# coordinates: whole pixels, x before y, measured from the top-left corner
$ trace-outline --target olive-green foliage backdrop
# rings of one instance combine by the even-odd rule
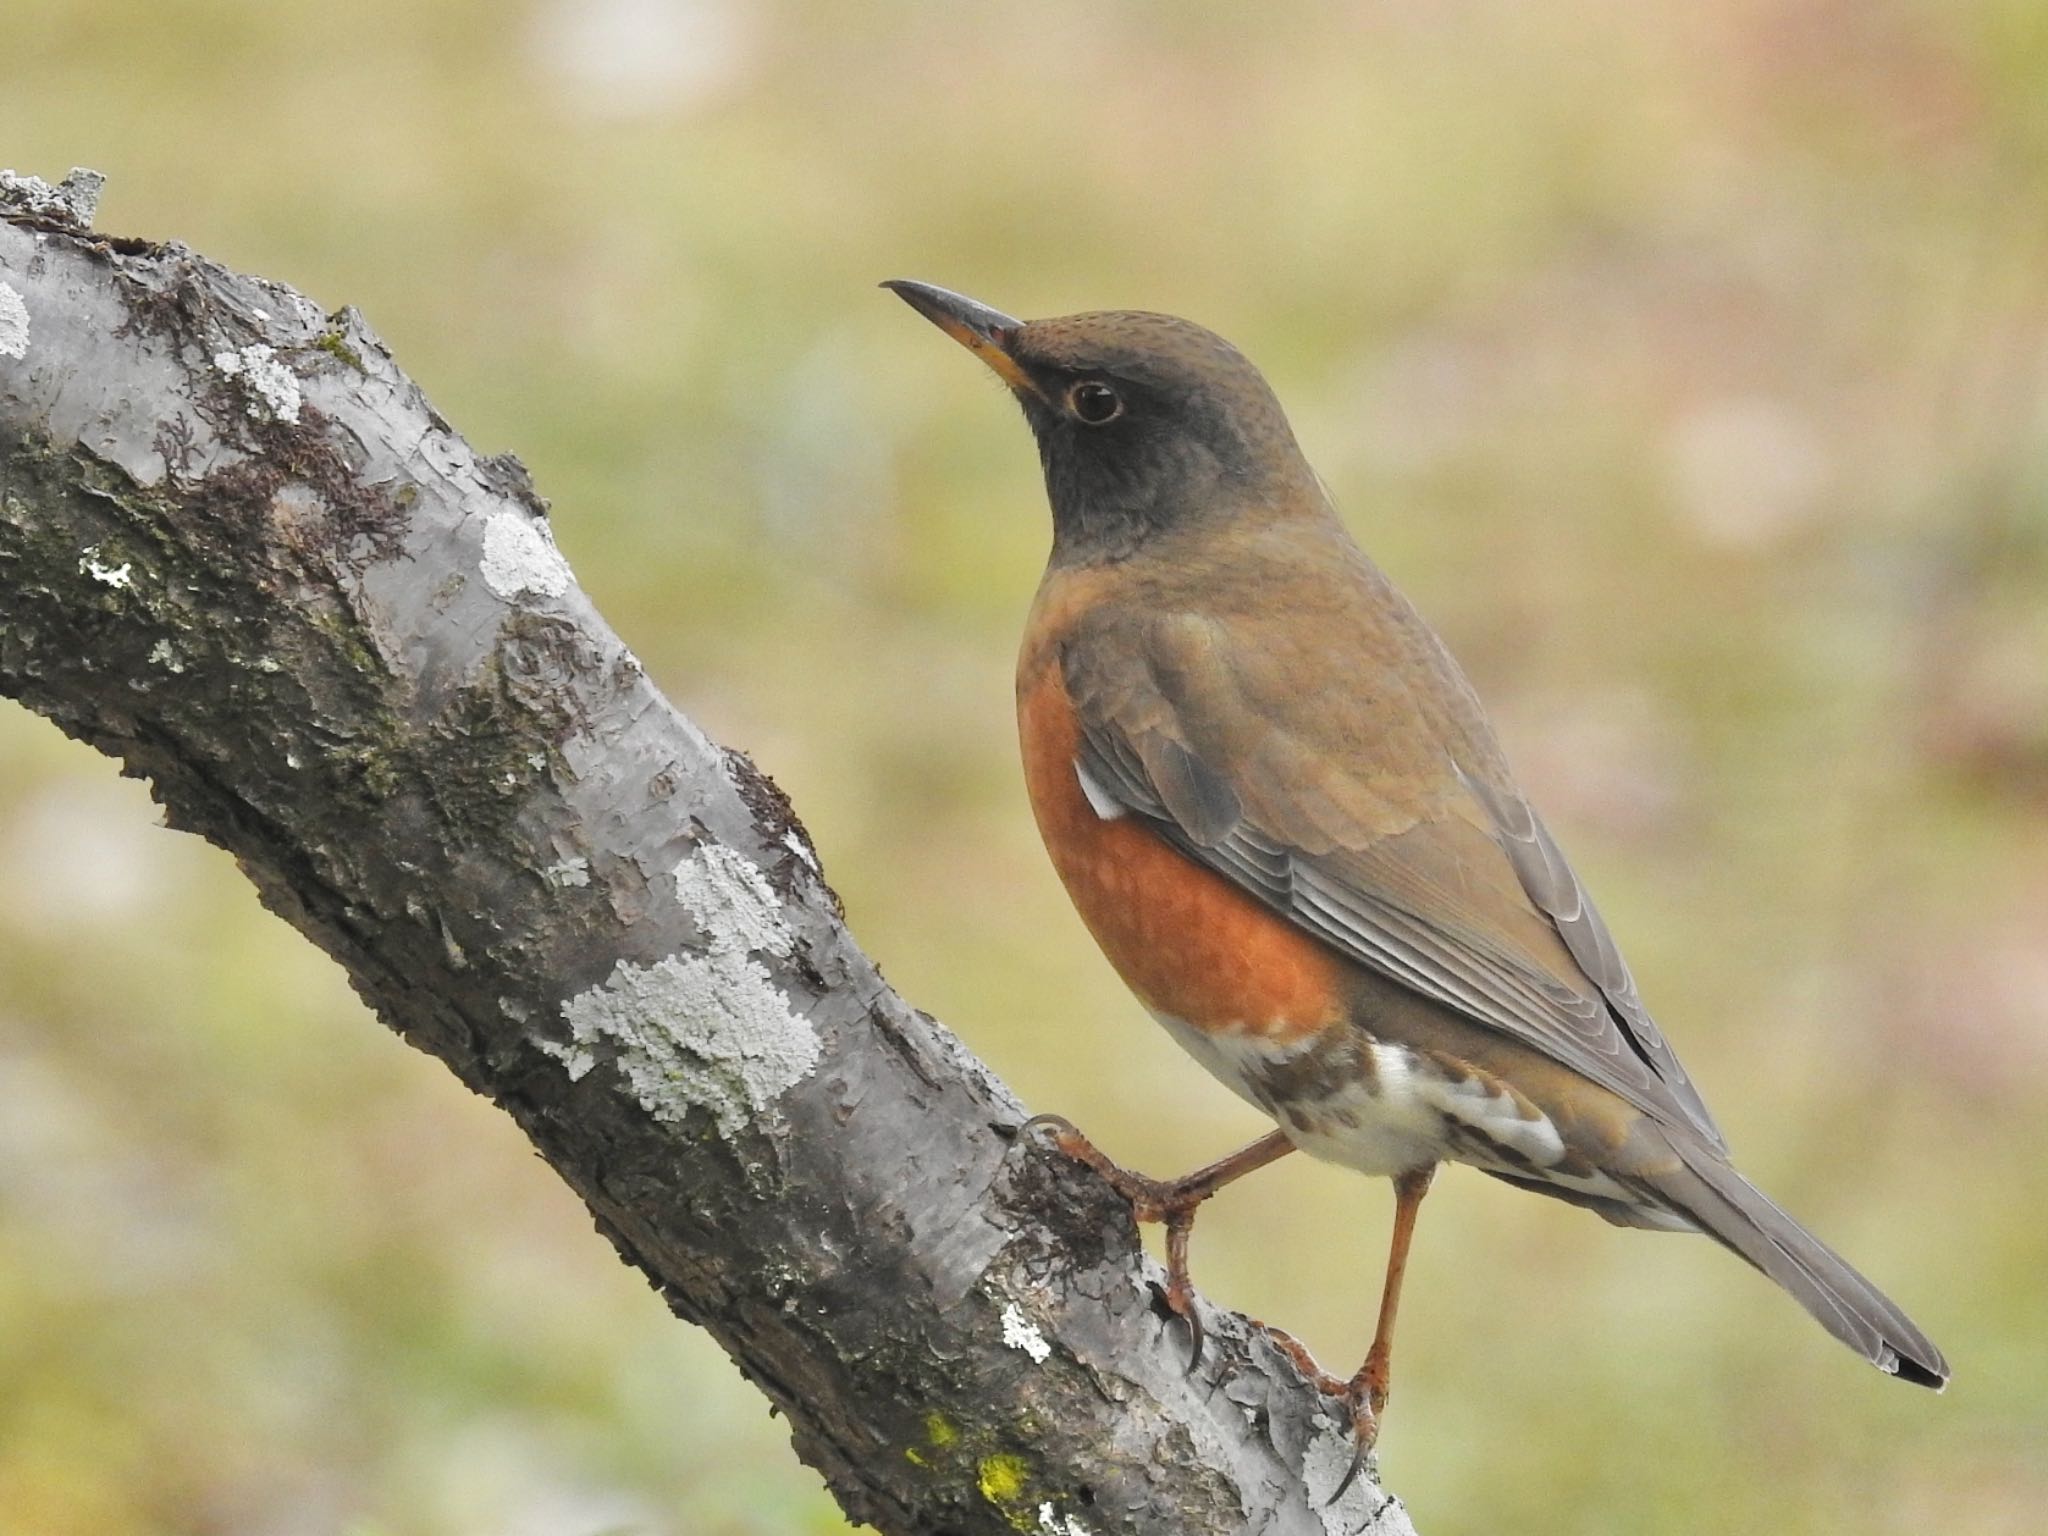
[[[1095,954],[1042,862],[1022,799],[1009,719],[1010,648],[1048,537],[1029,441],[998,386],[873,283],[917,275],[1029,315],[1125,304],[1184,312],[1230,334],[1267,368],[1355,529],[1452,640],[1752,1173],[1907,1302],[1958,1366],[1945,1399],[1887,1384],[1736,1263],[1701,1241],[1629,1232],[1453,1171],[1422,1222],[1383,1467],[1428,1536],[1467,1532],[2033,1532],[2048,1494],[2048,1130],[2048,16],[2036,0],[1459,0],[1349,5],[1024,0],[845,6],[822,0],[11,0],[0,57],[0,165],[109,172],[103,228],[169,238],[363,311],[476,445],[526,457],[583,581],[674,697],[790,789],[871,951],[1038,1107],[1064,1110],[1128,1162],[1170,1174],[1258,1129],[1154,1031]],[[156,828],[143,790],[13,706],[0,709],[0,1533],[825,1533],[842,1527],[755,1393],[621,1265],[507,1123],[365,1017],[328,962],[264,912],[224,855]],[[1209,1296],[1285,1325],[1346,1370],[1368,1334],[1389,1203],[1385,1187],[1295,1161],[1223,1196],[1201,1224],[1196,1275]]]

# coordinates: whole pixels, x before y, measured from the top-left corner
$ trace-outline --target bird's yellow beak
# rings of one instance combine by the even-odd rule
[[[890,280],[881,284],[981,359],[1013,390],[1042,399],[1044,394],[1012,354],[1009,347],[1022,322],[960,294],[929,284],[908,280]]]

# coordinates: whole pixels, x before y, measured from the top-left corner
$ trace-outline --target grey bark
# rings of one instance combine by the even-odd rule
[[[658,693],[555,553],[543,504],[516,459],[479,456],[437,414],[354,310],[328,315],[287,287],[227,271],[182,247],[93,235],[90,184],[0,180],[0,689],[148,780],[169,821],[231,850],[267,905],[335,957],[382,1020],[509,1114],[679,1316],[707,1328],[790,1422],[795,1446],[853,1518],[889,1532],[1408,1532],[1406,1514],[1369,1478],[1326,1507],[1350,1453],[1346,1425],[1263,1329],[1206,1307],[1208,1352],[1191,1373],[1124,1205],[1095,1177],[1015,1133],[1026,1112],[950,1033],[895,995],[851,938],[791,807],[746,757],[713,744]]]

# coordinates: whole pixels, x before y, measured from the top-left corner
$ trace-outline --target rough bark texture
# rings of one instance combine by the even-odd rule
[[[790,1421],[795,1445],[852,1517],[891,1532],[1407,1532],[1406,1515],[1368,1478],[1326,1507],[1350,1454],[1347,1429],[1262,1329],[1209,1310],[1207,1358],[1189,1374],[1179,1333],[1162,1322],[1128,1212],[1100,1181],[1013,1133],[1025,1111],[951,1034],[895,996],[848,934],[790,806],[744,756],[718,748],[667,702],[572,580],[521,465],[476,454],[432,408],[353,310],[327,315],[291,289],[227,271],[183,249],[90,234],[91,183],[0,182],[0,689],[149,780],[170,821],[232,851],[266,903],[339,961],[379,1017],[509,1114],[680,1316],[708,1328]]]

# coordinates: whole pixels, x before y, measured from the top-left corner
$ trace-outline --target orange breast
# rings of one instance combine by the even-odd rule
[[[1248,1033],[1286,1044],[1314,1033],[1340,1018],[1339,989],[1342,963],[1332,952],[1225,879],[1179,853],[1133,815],[1104,821],[1081,790],[1075,766],[1080,732],[1056,660],[1048,656],[1020,677],[1019,720],[1027,791],[1047,850],[1080,915],[1116,970],[1147,1007],[1208,1032]]]

